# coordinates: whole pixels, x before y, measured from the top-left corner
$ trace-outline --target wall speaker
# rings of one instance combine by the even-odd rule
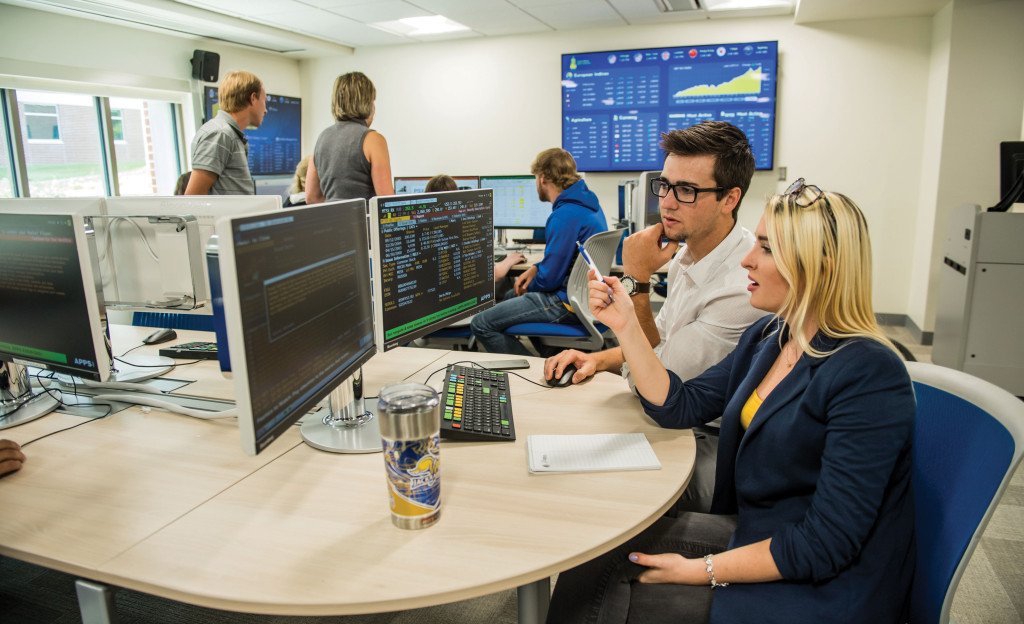
[[[200,50],[195,50],[191,61],[192,69],[192,78],[208,82],[217,82],[219,69],[219,54],[212,52]]]

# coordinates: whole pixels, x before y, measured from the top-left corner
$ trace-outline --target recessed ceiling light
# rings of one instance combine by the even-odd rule
[[[396,34],[408,36],[418,36],[440,34],[471,30],[466,26],[440,15],[404,18],[398,20],[372,23],[370,26]]]

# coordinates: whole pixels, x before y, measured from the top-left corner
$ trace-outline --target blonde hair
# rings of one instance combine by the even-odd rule
[[[332,113],[336,121],[344,121],[352,119],[367,120],[373,113],[373,108],[376,97],[376,91],[375,87],[368,77],[361,72],[351,72],[337,77],[334,86],[332,104]]]
[[[296,167],[294,176],[293,187],[293,193],[297,193],[304,192],[310,157],[309,154],[300,160]]]
[[[549,182],[561,190],[565,190],[582,178],[577,172],[576,163],[572,155],[567,151],[560,148],[551,148],[540,152],[531,167],[531,173],[536,176],[542,175]]]
[[[785,319],[791,336],[803,352],[814,357],[823,357],[833,353],[821,351],[811,346],[803,330],[809,320],[816,320],[821,334],[834,339],[865,338],[877,341],[899,353],[879,327],[873,311],[871,245],[865,216],[853,201],[842,194],[824,191],[814,200],[816,187],[805,187],[800,194],[774,195],[768,201],[765,214],[766,229],[776,266],[790,288],[777,315]]]
[[[238,113],[249,106],[253,95],[258,97],[263,90],[262,82],[253,74],[247,71],[240,70],[231,72],[225,75],[218,87],[218,104],[220,109],[228,113]]]

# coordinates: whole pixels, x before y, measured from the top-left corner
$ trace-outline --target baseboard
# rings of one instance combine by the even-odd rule
[[[892,327],[903,327],[907,329],[918,343],[922,346],[932,346],[934,338],[934,332],[928,332],[921,330],[907,314],[875,313],[876,319],[879,324]]]

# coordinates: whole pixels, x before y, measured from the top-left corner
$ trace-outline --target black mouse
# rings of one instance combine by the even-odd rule
[[[176,332],[172,329],[159,329],[143,339],[142,343],[147,345],[164,343],[175,339],[177,336]]]
[[[560,377],[556,377],[553,375],[551,379],[546,379],[545,381],[549,386],[556,387],[565,387],[572,384],[572,378],[575,373],[578,370],[576,366],[572,364],[565,365],[565,367]]]

